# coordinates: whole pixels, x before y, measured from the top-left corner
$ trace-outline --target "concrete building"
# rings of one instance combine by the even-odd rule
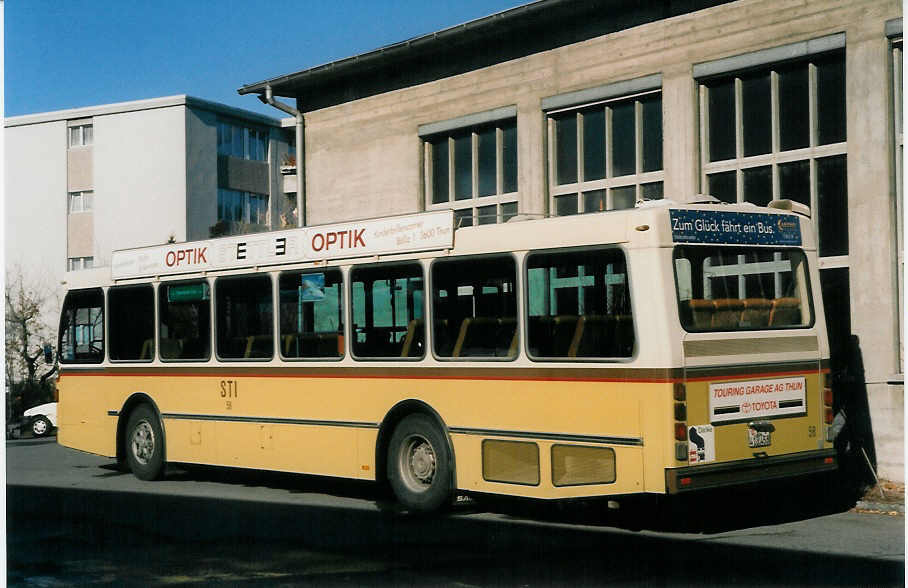
[[[7,269],[19,266],[27,278],[54,287],[67,280],[68,272],[109,265],[112,250],[206,238],[212,235],[269,230],[295,223],[295,194],[283,194],[279,164],[288,156],[288,133],[272,118],[188,96],[180,95],[14,117],[5,119],[5,229]],[[57,308],[47,310],[48,317],[56,316]]]
[[[307,224],[453,207],[460,223],[500,222],[516,214],[560,215],[631,206],[636,200],[665,197],[680,200],[708,192],[723,200],[762,203],[786,197],[811,206],[820,248],[820,269],[838,389],[852,406],[863,407],[880,475],[904,481],[902,274],[902,8],[899,0],[699,0],[652,2],[542,0],[512,10],[333,63],[244,86],[239,93],[295,100],[303,149],[301,174]]]

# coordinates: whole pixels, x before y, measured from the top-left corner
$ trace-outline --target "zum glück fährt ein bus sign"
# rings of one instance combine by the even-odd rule
[[[673,243],[684,243],[800,246],[802,242],[799,219],[795,215],[707,210],[684,210],[670,209],[670,218]]]

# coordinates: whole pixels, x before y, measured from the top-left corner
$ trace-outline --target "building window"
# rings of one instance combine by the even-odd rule
[[[702,190],[725,202],[748,202],[763,206],[774,199],[789,199],[809,206],[813,212],[821,256],[827,258],[824,267],[847,266],[848,247],[844,52],[838,51],[792,63],[770,65],[760,69],[703,80],[700,85]]]
[[[844,34],[828,37],[740,57],[747,68],[705,74],[700,79],[700,123],[702,190],[725,202],[748,202],[763,206],[773,199],[789,199],[810,206],[820,258],[820,277],[830,343],[832,370],[839,373],[847,367],[850,334],[849,264],[845,87]],[[777,56],[778,62],[765,62],[756,66],[751,61],[767,55]],[[810,53],[811,45],[829,47],[829,51]],[[791,53],[798,54],[800,59],[781,61]],[[703,67],[709,69],[712,65],[694,66],[694,75]]]
[[[68,196],[68,210],[70,214],[86,212],[93,210],[93,191],[81,191],[79,192],[70,192]]]
[[[69,127],[69,147],[90,146],[93,142],[93,124],[88,124]]]
[[[85,269],[89,269],[93,267],[93,257],[70,257],[67,261],[67,271],[77,271]]]
[[[608,99],[592,104],[548,112],[550,192],[552,196],[551,211],[558,216],[634,207],[637,201],[663,198],[662,92],[657,90],[635,95]]]
[[[234,190],[223,188],[218,188],[218,221],[260,225],[268,225],[269,195]]]
[[[220,121],[217,126],[217,134],[218,154],[236,157],[249,160],[266,161],[268,153],[268,132]]]
[[[504,222],[517,214],[518,183],[517,166],[517,134],[516,117],[475,126],[455,129],[424,137],[426,210],[454,208],[457,227]]]

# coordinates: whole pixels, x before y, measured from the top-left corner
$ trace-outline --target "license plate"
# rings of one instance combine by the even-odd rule
[[[765,447],[771,445],[771,432],[767,431],[759,431],[749,428],[748,429],[748,444],[750,448]]]

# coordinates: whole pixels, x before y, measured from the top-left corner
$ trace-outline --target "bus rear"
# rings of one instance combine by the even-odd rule
[[[672,238],[672,257],[683,367],[673,385],[673,465],[666,469],[666,490],[669,494],[816,473],[836,468],[830,428],[833,417],[825,326],[811,226],[806,216],[751,207],[711,207],[668,211]]]

